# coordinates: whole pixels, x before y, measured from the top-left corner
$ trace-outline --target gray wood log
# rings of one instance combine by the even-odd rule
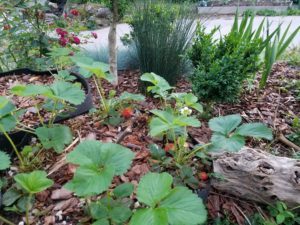
[[[262,203],[273,203],[279,200],[284,202],[291,207],[296,206],[300,204],[300,160],[275,156],[261,150],[248,148],[243,148],[239,153],[223,153],[214,155],[213,168],[214,172],[219,174],[225,179],[216,179],[212,180],[212,185],[217,189],[242,198]]]

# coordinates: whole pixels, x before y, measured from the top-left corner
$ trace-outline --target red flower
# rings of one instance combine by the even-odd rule
[[[76,9],[71,9],[70,12],[73,16],[79,16],[79,11]]]
[[[167,152],[171,150],[175,150],[175,145],[172,143],[167,143],[164,148],[165,151]]]
[[[67,45],[68,41],[69,40],[63,37],[62,36],[59,40],[59,44],[63,47],[65,47]]]
[[[65,11],[64,16],[64,18],[67,19],[68,15]]]
[[[10,30],[11,28],[12,27],[8,24],[5,24],[3,27],[4,30]]]
[[[98,38],[98,36],[96,32],[91,32],[92,36],[96,39]]]
[[[76,36],[72,36],[72,42],[78,45],[81,43],[80,39]]]
[[[123,109],[121,113],[122,116],[126,119],[130,118],[133,114],[133,109],[129,107],[128,107],[124,109]]]
[[[56,28],[56,33],[62,37],[64,37],[68,35],[68,32],[65,30],[61,28]]]
[[[199,174],[199,178],[203,181],[204,181],[208,180],[208,176],[206,172],[200,172]]]

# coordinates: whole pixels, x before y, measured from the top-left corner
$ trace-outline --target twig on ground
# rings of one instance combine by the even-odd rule
[[[279,133],[278,140],[280,141],[286,145],[294,149],[295,149],[295,150],[300,152],[300,147],[287,139],[282,133],[280,135]]]
[[[116,139],[116,143],[118,144],[124,140],[124,139],[127,135],[132,133],[132,129],[130,125],[129,127],[128,127],[122,132],[118,135]]]
[[[56,163],[55,164],[51,169],[48,174],[48,176],[52,174],[58,170],[63,166],[66,164],[66,155],[62,155],[64,156]],[[66,153],[72,149],[77,143],[80,139],[78,136],[67,148],[65,148],[64,152]]]

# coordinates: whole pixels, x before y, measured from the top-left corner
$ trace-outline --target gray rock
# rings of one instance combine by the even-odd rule
[[[109,8],[101,7],[103,8],[99,8],[96,13],[96,17],[99,18],[109,18],[111,16],[111,12]]]

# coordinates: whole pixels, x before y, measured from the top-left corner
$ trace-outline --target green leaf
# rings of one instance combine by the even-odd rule
[[[149,82],[154,85],[152,86],[148,86],[147,89],[151,93],[160,95],[160,97],[164,97],[166,92],[172,89],[172,88],[169,84],[163,77],[159,76],[154,73],[146,73],[142,75],[140,79],[143,81]]]
[[[160,207],[166,210],[167,212],[169,224],[174,225],[196,225],[201,224],[205,222],[207,218],[207,213],[205,209],[204,205],[202,201],[199,197],[192,193],[192,191],[185,187],[175,187],[167,197],[161,202]]]
[[[145,99],[146,98],[142,95],[140,94],[135,94],[127,92],[124,92],[120,95],[119,100],[124,101],[144,101]]]
[[[70,128],[66,126],[62,125],[56,125],[52,127],[40,127],[35,130],[35,132],[38,138],[41,142],[44,148],[47,149],[51,149],[53,148],[57,153],[61,153],[64,150],[65,146],[71,143],[73,137]]]
[[[154,173],[149,173],[142,177],[141,179],[137,189],[137,197],[140,203],[141,202],[146,204],[149,206],[153,207],[169,194],[171,190],[171,187],[173,180],[172,176],[167,173],[158,174]]]
[[[113,221],[117,224],[124,224],[124,222],[128,221],[132,214],[132,212],[129,207],[123,206],[116,206],[111,209],[109,214],[112,221]]]
[[[240,150],[245,144],[245,139],[243,136],[237,135],[233,135],[229,137],[227,137],[224,135],[220,133],[214,133],[212,136],[211,141],[213,145],[208,149],[211,151],[220,151],[225,150],[231,152],[235,152]]]
[[[118,186],[113,190],[113,194],[118,198],[121,198],[128,197],[133,193],[134,189],[134,185],[131,183],[124,183]]]
[[[0,97],[0,118],[1,118],[10,114],[14,111],[15,111],[16,108],[13,103],[6,98],[1,96]]]
[[[78,85],[63,81],[56,81],[49,87],[51,87],[52,93],[50,94],[45,94],[45,96],[51,98],[63,101],[67,101],[67,102],[72,104],[77,105],[81,104],[84,100],[85,98],[85,94],[84,92]]]
[[[51,180],[47,178],[47,175],[45,171],[37,171],[39,170],[28,173],[21,173],[14,176],[14,180],[25,190],[29,193],[32,194],[38,193],[52,186],[54,182]]]
[[[144,224],[155,225],[159,224],[174,225],[196,225],[204,223],[207,217],[207,213],[201,199],[196,195],[192,193],[192,191],[185,187],[177,187],[173,189],[171,188],[173,181],[172,176],[167,173],[157,174],[159,173],[149,173],[143,176],[138,186],[137,193],[138,201],[144,203],[151,208],[140,209],[135,212],[130,222],[130,225],[137,225]]]
[[[103,205],[98,201],[99,202],[93,202],[89,204],[89,211],[93,219],[99,220],[103,219],[107,219],[109,216],[108,208],[107,207]]]
[[[151,110],[152,113],[158,117],[156,117],[152,118],[149,125],[150,125],[150,135],[155,137],[161,135],[170,130],[175,130],[188,126],[197,127],[201,126],[201,123],[196,118],[192,117],[188,117],[183,115],[177,116],[172,113],[167,111],[157,110]]]
[[[76,80],[76,77],[71,75],[69,71],[67,70],[61,70],[57,72],[58,73],[54,75],[55,78],[59,80],[66,81],[72,81]]]
[[[281,224],[285,221],[285,217],[284,214],[279,214],[276,216],[276,220],[277,224]]]
[[[109,219],[102,219],[100,220],[95,221],[97,222],[92,223],[92,225],[110,225],[109,221],[107,220]]]
[[[213,131],[223,133],[221,134],[227,135],[231,133],[234,129],[236,129],[241,122],[242,120],[241,116],[239,114],[235,114],[235,115],[222,116],[215,118],[214,118],[209,121],[209,128]]]
[[[0,170],[5,170],[9,168],[11,164],[10,158],[9,155],[2,151],[0,151]]]
[[[183,102],[185,106],[192,108],[196,110],[201,113],[203,112],[203,107],[199,102],[198,104],[198,99],[194,94],[190,93],[183,93]]]
[[[27,85],[18,85],[14,86],[11,90],[11,94],[12,93],[18,96],[29,97],[37,96],[38,95],[42,95],[48,93],[48,94],[52,92],[51,91],[49,87],[41,85],[36,85],[31,84]]]
[[[244,124],[237,128],[236,132],[235,133],[240,135],[243,136],[248,136],[256,138],[264,138],[268,140],[272,140],[273,139],[272,130],[263,124],[261,123],[251,123],[247,124]]]
[[[150,125],[150,136],[155,137],[163,134],[167,131],[173,127],[170,127],[170,125],[160,118],[152,118],[149,125]]]
[[[102,78],[107,80],[112,83],[114,80],[114,78],[111,74],[107,73],[109,72],[109,65],[101,62],[97,62],[95,61],[91,58],[83,56],[80,56],[76,57],[72,57],[72,61],[76,63],[76,65],[85,70],[93,74],[98,78]]]
[[[136,211],[133,216],[129,224],[130,225],[168,225],[168,220],[166,212],[164,209],[156,209],[148,208],[146,209],[141,209]]]
[[[102,193],[104,191],[111,185],[112,180],[114,176],[121,175],[127,171],[130,166],[133,159],[134,155],[129,149],[117,144],[111,143],[102,143],[98,141],[84,141],[76,147],[72,152],[68,154],[67,159],[68,162],[81,166],[76,170],[73,180],[66,184],[66,188],[70,190],[75,192],[78,196],[90,196]]]
[[[3,198],[3,205],[8,206],[10,206],[18,200],[22,195],[19,191],[14,188],[11,188],[9,189],[4,193]]]
[[[0,133],[2,129],[7,132],[10,131],[12,131],[15,127],[17,123],[17,121],[15,117],[11,115],[7,115],[3,117],[0,117]]]
[[[67,49],[69,48],[65,48],[59,47],[61,48],[54,47],[56,48],[52,48],[50,52],[47,54],[53,58],[56,58],[64,56],[69,56],[72,51],[73,50]]]
[[[85,165],[78,168],[72,180],[65,185],[65,188],[76,193],[79,196],[85,196],[85,197],[99,194],[107,190],[111,183],[114,176],[114,168],[111,166],[107,166],[103,168],[100,168],[93,165],[94,166],[89,166]]]
[[[160,160],[164,157],[166,156],[166,152],[159,146],[155,144],[150,144],[149,146],[149,150],[151,154],[151,156],[153,159]]]
[[[7,132],[12,130],[15,128],[17,121],[16,117],[12,114],[15,112],[16,108],[13,103],[6,98],[1,96],[0,97],[0,132],[4,132],[5,131]]]

